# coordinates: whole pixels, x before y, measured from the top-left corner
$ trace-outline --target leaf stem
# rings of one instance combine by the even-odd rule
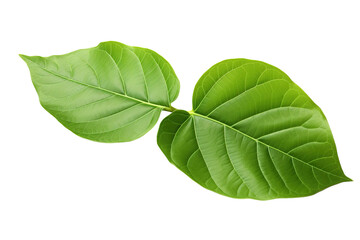
[[[171,106],[170,107],[166,107],[162,109],[169,112],[173,112],[177,110],[179,110]]]

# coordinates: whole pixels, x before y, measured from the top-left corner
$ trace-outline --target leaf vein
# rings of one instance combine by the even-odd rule
[[[217,123],[227,127],[237,132],[254,141],[258,142],[283,154],[289,157],[293,158],[298,161],[304,164],[317,169],[329,175],[332,175],[339,178],[343,179],[348,180],[347,178],[340,176],[337,175],[330,172],[328,172],[322,169],[317,167],[310,164],[283,151],[265,143],[249,135],[226,124],[214,119],[207,116],[205,116],[195,112],[191,112],[191,114]]]

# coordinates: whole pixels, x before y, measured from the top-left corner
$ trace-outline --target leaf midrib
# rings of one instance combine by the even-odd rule
[[[330,172],[328,172],[322,169],[308,163],[283,151],[279,149],[265,143],[245,133],[226,124],[210,117],[197,113],[193,111],[190,111],[189,114],[192,115],[204,118],[205,119],[209,120],[224,126],[235,131],[252,140],[265,146],[281,153],[304,164],[323,172],[345,180],[345,181],[349,181],[349,179],[345,177],[334,174]]]
[[[27,59],[38,66],[45,71],[56,76],[71,82],[88,87],[92,88],[109,93],[115,95],[130,99],[134,101],[140,102],[140,103],[154,107],[161,108],[161,109],[168,108],[168,106],[166,106],[155,104],[138,99],[130,96],[112,91],[107,89],[92,85],[80,82],[62,75],[47,69],[41,66],[27,57]]]

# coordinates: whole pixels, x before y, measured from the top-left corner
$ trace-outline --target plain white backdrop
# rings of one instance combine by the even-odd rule
[[[358,0],[326,1],[255,1],[183,1],[75,1],[24,1],[3,1],[0,5],[1,42],[0,61],[1,76],[0,99],[0,240],[29,240],[156,239],[315,239],[360,239],[360,209],[359,108],[360,4]],[[333,186],[311,197],[263,201],[230,199],[202,188],[169,163],[156,144],[156,136],[159,123],[169,113],[163,112],[158,123],[145,137],[129,143],[105,144],[82,139],[66,129],[41,107],[27,67],[17,54],[47,56],[95,46],[100,42],[110,40],[118,41],[130,45],[149,48],[159,53],[171,63],[181,82],[180,96],[172,105],[178,108],[191,110],[192,91],[199,77],[214,64],[225,59],[240,57],[265,61],[282,69],[321,107],[328,119],[337,145],[340,161],[345,172],[354,181]]]

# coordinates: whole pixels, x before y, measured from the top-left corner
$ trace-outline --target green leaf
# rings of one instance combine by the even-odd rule
[[[148,49],[128,46],[117,42],[104,42],[93,48],[80,50],[65,55],[45,57],[20,55],[27,64],[30,70],[33,83],[39,96],[41,105],[61,123],[67,128],[79,136],[99,142],[122,142],[129,141],[139,138],[151,129],[158,120],[161,110],[171,108],[171,103],[177,98],[179,91],[179,82],[170,64],[158,54]]]
[[[311,195],[335,184],[350,180],[343,172],[340,165],[333,137],[326,119],[320,108],[284,73],[275,67],[262,62],[244,59],[231,59],[219,63],[210,68],[200,79],[195,88],[193,98],[193,112],[175,111],[162,121],[158,134],[158,144],[168,159],[173,164],[199,184],[208,189],[230,197],[239,198],[250,198],[262,200],[277,198],[299,197]]]

